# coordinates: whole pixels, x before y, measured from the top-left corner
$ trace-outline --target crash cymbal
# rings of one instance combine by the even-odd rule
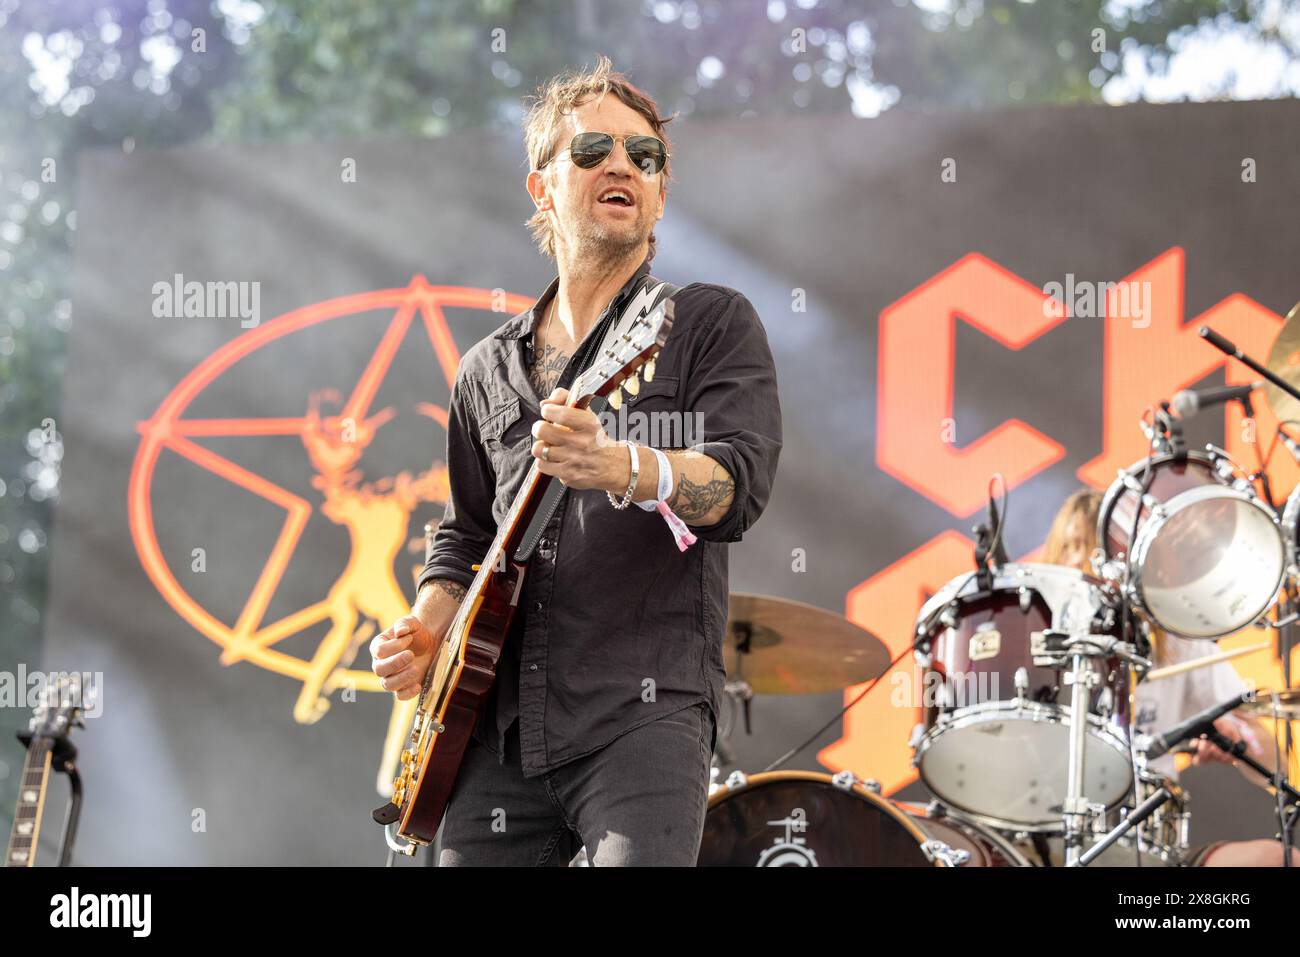
[[[1275,340],[1268,357],[1267,368],[1272,372],[1294,386],[1300,387],[1300,302],[1287,313],[1283,327]],[[1268,403],[1276,418],[1282,421],[1293,419],[1300,420],[1300,401],[1289,395],[1272,383],[1266,383],[1265,388]]]
[[[728,680],[744,679],[756,693],[781,694],[819,693],[833,691],[877,677],[887,669],[891,657],[883,641],[838,614],[797,601],[753,594],[731,593],[729,603],[729,617],[724,645],[724,659]]]
[[[1300,687],[1276,691],[1278,701],[1276,713],[1285,720],[1300,720]],[[1261,690],[1256,692],[1256,701],[1237,707],[1236,712],[1265,718],[1274,716],[1274,692]]]

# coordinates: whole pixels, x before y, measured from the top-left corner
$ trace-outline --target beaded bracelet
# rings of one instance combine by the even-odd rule
[[[632,499],[639,475],[639,461],[635,444],[629,442],[625,442],[630,454],[631,464],[631,472],[629,484],[624,495],[621,500],[615,500],[612,494],[608,491],[606,492],[609,502],[615,509],[622,510],[627,508]]]

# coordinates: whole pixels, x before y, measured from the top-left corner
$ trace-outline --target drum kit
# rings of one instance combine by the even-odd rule
[[[927,691],[910,744],[917,775],[934,799],[926,807],[888,799],[877,784],[846,771],[835,774],[773,770],[799,748],[753,776],[736,770],[723,781],[716,761],[700,857],[701,866],[1183,866],[1189,864],[1190,798],[1174,779],[1150,766],[1159,755],[1202,733],[1264,776],[1278,795],[1281,836],[1287,843],[1300,812],[1300,794],[1280,772],[1270,771],[1213,729],[1213,719],[1229,711],[1290,721],[1300,718],[1300,689],[1291,687],[1292,625],[1300,615],[1300,487],[1280,510],[1271,500],[1266,474],[1244,472],[1223,449],[1188,450],[1177,409],[1164,401],[1141,424],[1151,446],[1147,458],[1120,472],[1100,501],[1092,575],[1063,565],[1006,562],[996,507],[977,530],[976,569],[954,578],[919,608],[911,649]],[[880,639],[835,614],[770,596],[732,596],[725,655],[728,695],[747,715],[752,694],[833,691],[879,678],[895,664]],[[1141,682],[1202,665],[1201,661],[1156,670],[1152,658],[1156,629],[1176,640],[1223,638],[1251,625],[1275,629],[1286,688],[1226,703],[1152,739],[1133,728],[1134,692]],[[1201,337],[1268,379],[1270,401],[1279,421],[1300,416],[1300,304],[1290,314],[1265,368],[1206,328]],[[1216,398],[1248,400],[1248,389],[1223,389]],[[727,757],[728,721],[719,734],[721,756]],[[1281,724],[1289,758],[1290,724]]]

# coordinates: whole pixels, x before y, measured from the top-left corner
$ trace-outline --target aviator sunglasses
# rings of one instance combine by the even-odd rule
[[[617,137],[607,133],[595,132],[585,132],[575,135],[569,147],[569,153],[574,164],[582,169],[591,169],[600,165],[613,151],[616,141],[621,140],[630,160],[647,175],[658,174],[664,169],[669,155],[665,144],[654,136],[640,135],[628,135]],[[551,157],[536,168],[541,169],[557,157]]]

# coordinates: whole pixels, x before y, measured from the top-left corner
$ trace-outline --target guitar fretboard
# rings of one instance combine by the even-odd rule
[[[35,848],[38,838],[46,788],[52,761],[52,743],[49,739],[38,737],[33,739],[27,753],[20,781],[18,801],[16,806],[11,834],[5,858],[5,867],[34,867]]]
[[[473,597],[481,591],[486,580],[493,570],[504,570],[504,551],[510,533],[527,503],[533,488],[542,475],[535,460],[516,493],[506,517],[500,524],[493,541],[482,561],[448,632],[448,639],[454,648],[459,644],[466,622],[474,605]],[[589,396],[586,372],[579,374],[570,391],[566,406],[572,408]],[[423,690],[420,699],[423,704],[424,696]],[[424,688],[428,689],[428,677]]]

